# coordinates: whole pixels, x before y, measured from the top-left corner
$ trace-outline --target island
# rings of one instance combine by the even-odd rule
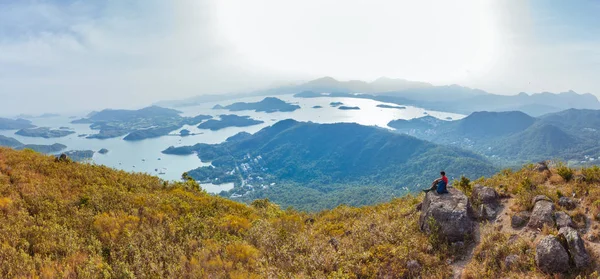
[[[332,107],[337,107],[343,105],[343,103],[341,102],[331,102],[329,105]]]
[[[0,118],[0,130],[16,130],[21,129],[32,128],[36,125],[32,125],[31,121],[24,119],[20,118],[15,120],[15,119],[4,118]]]
[[[181,112],[177,110],[155,106],[152,106],[137,110],[120,110],[106,109],[99,112],[93,112],[88,114],[87,118],[78,119],[71,122],[78,124],[91,124],[90,128],[99,132],[86,137],[90,139],[105,139],[125,136],[123,140],[139,140],[167,135],[171,132],[180,128],[184,125],[196,125],[213,117],[209,115],[198,115],[194,117],[186,117],[180,116]]]
[[[0,146],[4,146],[12,148],[19,150],[26,149],[30,149],[42,153],[55,153],[60,151],[66,148],[66,146],[61,144],[56,143],[51,145],[24,144],[17,140],[13,138],[0,135]]]
[[[16,132],[15,134],[28,137],[54,138],[63,137],[75,133],[74,131],[66,130],[61,130],[53,129],[46,127],[41,127],[37,128],[30,128],[22,129]]]
[[[383,108],[396,109],[406,109],[406,107],[402,106],[396,106],[383,104],[379,104],[375,107]]]
[[[323,107],[319,105],[318,105],[316,105],[311,108],[315,109],[319,109]]]
[[[86,161],[92,159],[93,156],[95,152],[91,150],[72,150],[62,153],[68,156],[71,160],[78,162]]]
[[[262,101],[253,103],[237,102],[223,107],[223,106],[218,105],[212,108],[222,109],[220,108],[231,110],[229,111],[234,111],[253,110],[257,112],[264,112],[268,113],[279,112],[289,112],[294,111],[301,108],[300,106],[288,103],[280,99],[273,97],[265,97]]]
[[[106,154],[110,151],[108,149],[104,148],[101,149],[97,152],[100,154]]]
[[[339,107],[338,108],[338,109],[343,110],[360,110],[360,108],[356,106],[341,106]]]
[[[182,129],[180,132],[180,136],[185,137],[185,136],[189,136],[191,133],[190,131],[186,129]]]
[[[220,109],[224,109],[226,108],[221,105],[218,104],[214,106],[213,107],[212,109],[216,110]]]
[[[59,127],[60,130],[72,130],[72,128],[64,126]]]
[[[172,131],[179,129],[181,127],[178,125],[174,125],[172,126],[152,128],[141,130],[137,130],[132,132],[125,137],[124,136],[124,140],[129,141],[134,141],[158,137],[169,134]]]
[[[67,146],[62,144],[56,143],[55,144],[49,145],[29,144],[27,144],[15,147],[15,149],[19,150],[26,149],[30,149],[40,153],[51,154],[57,153],[67,148]]]
[[[453,120],[453,118],[451,117],[447,117],[444,119],[449,120]]]
[[[264,123],[264,121],[252,119],[250,116],[226,115],[221,115],[219,120],[212,119],[206,121],[197,126],[200,129],[209,129],[214,131],[229,127],[244,127],[251,126]]]

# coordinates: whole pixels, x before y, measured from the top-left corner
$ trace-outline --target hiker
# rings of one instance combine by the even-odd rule
[[[444,171],[440,172],[441,177],[433,181],[431,187],[422,191],[426,193],[432,190],[436,190],[437,193],[440,194],[448,193],[447,189],[448,179],[446,176]]]

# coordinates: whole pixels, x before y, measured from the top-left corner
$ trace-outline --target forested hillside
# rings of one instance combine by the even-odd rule
[[[252,135],[234,137],[221,144],[197,144],[193,146],[173,147],[163,151],[168,154],[189,154],[195,151],[204,162],[212,162],[212,166],[204,167],[189,171],[189,175],[198,180],[212,183],[235,182],[237,187],[225,195],[244,199],[269,198],[283,205],[310,210],[334,207],[339,204],[362,205],[389,200],[392,196],[401,196],[420,187],[424,187],[437,177],[440,170],[445,170],[453,176],[467,175],[475,177],[493,174],[497,169],[483,157],[458,148],[441,146],[412,137],[391,132],[385,129],[349,123],[321,124],[283,120]]]

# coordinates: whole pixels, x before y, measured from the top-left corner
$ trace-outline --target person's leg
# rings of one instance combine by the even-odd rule
[[[426,193],[433,190],[435,190],[437,189],[437,185],[435,181],[434,181],[429,189],[425,189],[422,191]]]

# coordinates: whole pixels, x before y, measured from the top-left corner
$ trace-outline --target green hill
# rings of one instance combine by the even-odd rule
[[[456,148],[441,146],[409,136],[393,133],[385,129],[348,123],[326,124],[305,123],[292,120],[285,120],[263,129],[251,136],[243,136],[217,145],[203,144],[166,149],[165,154],[190,154],[195,151],[204,162],[212,161],[212,166],[199,168],[188,172],[194,179],[213,183],[236,182],[236,187],[224,196],[267,197],[285,206],[291,205],[298,208],[312,210],[338,205],[340,196],[350,197],[348,204],[361,205],[390,199],[393,195],[402,195],[430,183],[442,169],[453,176],[468,175],[476,177],[490,174],[496,171],[495,167],[481,156]],[[366,199],[363,192],[369,188],[375,193]],[[316,202],[296,198],[308,195]],[[282,187],[287,189],[282,196]],[[269,187],[273,182],[277,187]]]

